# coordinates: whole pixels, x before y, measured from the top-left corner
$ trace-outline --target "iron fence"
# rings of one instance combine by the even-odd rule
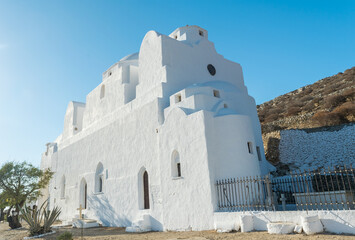
[[[355,209],[355,185],[354,168],[350,165],[349,167],[345,166],[339,166],[309,170],[295,171],[286,176],[274,178],[269,175],[262,177],[258,176],[250,177],[231,178],[217,181],[216,187],[219,211],[266,211],[289,210],[348,210]]]

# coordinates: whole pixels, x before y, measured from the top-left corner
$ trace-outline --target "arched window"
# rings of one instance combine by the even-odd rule
[[[96,193],[100,193],[103,192],[103,177],[104,169],[102,163],[100,162],[97,166],[95,174],[95,191]]]
[[[146,170],[143,175],[143,182],[144,198],[144,209],[148,209],[150,208],[149,203],[149,185],[148,174]]]
[[[79,204],[79,206],[80,208],[80,204],[82,208],[86,209],[87,207],[87,183],[84,177],[81,181],[80,185],[80,189]]]
[[[104,98],[105,94],[105,85],[102,85],[101,88],[100,95],[100,99]]]
[[[183,176],[181,174],[181,166],[179,154],[176,150],[174,150],[171,157],[171,167],[172,177],[179,177]]]
[[[142,167],[138,175],[138,195],[139,199],[138,200],[139,204],[139,208],[143,210],[144,209],[148,209],[150,208],[149,191],[149,180],[148,173],[144,167]]]
[[[181,177],[181,166],[179,154],[176,150],[174,150],[171,157],[171,163],[172,177]]]
[[[61,189],[60,187],[61,191],[61,196],[60,194],[61,198],[65,198],[65,186],[66,184],[65,180],[65,176],[63,174],[61,181]]]
[[[99,179],[99,192],[102,192],[103,183],[102,176],[100,176]]]

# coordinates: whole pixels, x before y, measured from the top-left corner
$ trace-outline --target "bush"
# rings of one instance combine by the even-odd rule
[[[272,114],[280,115],[283,111],[283,109],[279,108],[273,108],[268,111],[268,115],[274,115]]]
[[[57,237],[57,240],[72,240],[73,238],[73,234],[67,231],[65,232],[64,232]]]
[[[333,95],[335,96],[331,96],[325,99],[325,107],[328,108],[332,108],[336,107],[340,105],[346,101],[346,97],[345,97],[342,95]]]
[[[337,113],[341,115],[344,119],[346,119],[351,122],[355,121],[355,103],[349,102],[347,102],[339,106],[332,111],[332,113]]]
[[[265,118],[264,121],[267,122],[271,122],[276,120],[280,117],[279,116],[278,114],[271,114]]]
[[[306,95],[310,94],[313,90],[312,88],[306,88],[303,93]]]
[[[287,116],[294,116],[298,114],[300,111],[301,113],[301,108],[299,107],[290,107],[287,112],[286,115]]]
[[[52,224],[55,222],[61,212],[61,210],[57,207],[55,207],[52,211],[47,209],[48,203],[46,200],[41,206],[39,209],[35,209],[31,210],[25,204],[24,208],[20,209],[22,215],[21,216],[24,221],[29,225],[30,236],[34,236],[50,232]]]
[[[260,122],[264,122],[265,118],[265,115],[259,115],[261,114],[258,115],[259,119]]]
[[[323,90],[323,95],[328,95],[334,92],[334,89],[329,86],[327,87]]]
[[[304,106],[304,103],[312,100],[313,100],[313,96],[307,95],[303,97],[300,99],[300,102],[302,102]]]
[[[317,123],[318,123],[319,126],[330,126],[342,124],[348,122],[340,115],[342,114],[331,112],[327,112],[321,111],[323,112],[319,112],[313,115],[312,120]]]
[[[355,96],[355,88],[351,88],[346,90],[341,94],[346,98],[350,100],[348,101],[353,101]]]
[[[312,100],[311,102],[307,103],[303,108],[304,111],[308,112],[312,112],[316,107],[315,108],[315,104]]]
[[[301,100],[297,100],[293,102],[292,102],[290,106],[290,108],[293,107],[300,107],[304,105],[304,102],[300,101]]]

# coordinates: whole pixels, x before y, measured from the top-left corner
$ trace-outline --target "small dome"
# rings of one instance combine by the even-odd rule
[[[139,54],[138,52],[131,54],[126,56],[119,60],[121,61],[119,62],[126,61],[138,60]]]

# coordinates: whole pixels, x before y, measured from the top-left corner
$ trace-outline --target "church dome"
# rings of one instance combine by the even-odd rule
[[[119,62],[126,61],[138,60],[139,54],[138,52],[131,54],[126,56],[119,60],[121,61]]]

